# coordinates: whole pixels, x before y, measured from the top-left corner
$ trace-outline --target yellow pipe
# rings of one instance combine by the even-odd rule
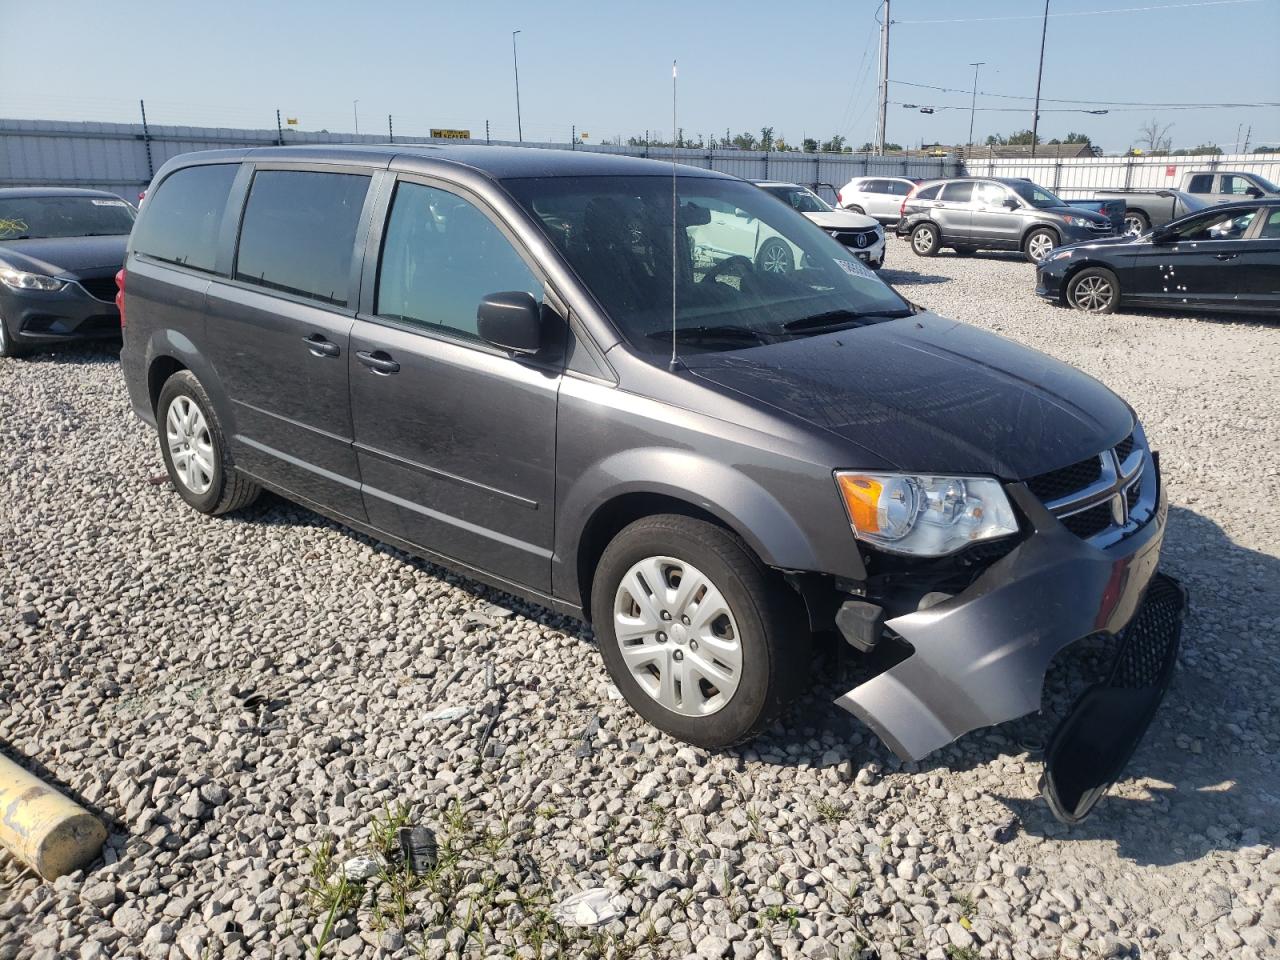
[[[106,827],[85,809],[57,792],[5,757],[0,756],[0,843],[45,879],[51,880],[86,866],[98,857],[107,835]]]

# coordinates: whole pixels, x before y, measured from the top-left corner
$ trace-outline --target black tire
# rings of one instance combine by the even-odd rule
[[[1127,210],[1124,216],[1123,233],[1127,236],[1137,236],[1147,231],[1150,227],[1150,221],[1146,214],[1139,210]]]
[[[768,240],[762,245],[757,253],[755,264],[757,271],[765,273],[788,274],[795,269],[794,256],[788,243],[774,236]]]
[[[706,749],[722,749],[757,736],[801,689],[809,670],[811,638],[800,601],[738,536],[713,523],[685,516],[665,514],[637,520],[622,530],[608,545],[597,566],[593,582],[591,607],[597,644],[610,676],[632,708],[651,724],[678,739]],[[614,603],[623,579],[633,566],[650,557],[667,557],[695,566],[720,591],[737,625],[742,663],[737,688],[725,704],[705,716],[687,716],[664,707],[639,684],[626,664],[614,628]]]
[[[1120,299],[1120,288],[1117,276],[1109,269],[1102,267],[1087,267],[1074,274],[1068,282],[1065,295],[1067,303],[1075,309],[1084,312],[1099,314],[1110,314],[1115,312]]]
[[[7,327],[6,322],[3,317],[0,317],[0,357],[6,357],[13,358],[21,356],[26,352],[24,347],[15,342]]]
[[[865,215],[865,210],[860,206],[855,204],[845,207],[846,210],[862,215]]]
[[[199,512],[212,515],[227,513],[247,506],[257,498],[261,491],[259,486],[236,470],[225,435],[209,397],[197,378],[190,371],[182,370],[170,377],[162,388],[157,405],[157,427],[163,459],[173,486],[187,503]],[[203,414],[212,453],[212,472],[210,485],[207,490],[197,492],[188,486],[175,466],[166,431],[170,408],[180,398],[185,398]]]
[[[1046,228],[1037,228],[1030,231],[1023,240],[1023,252],[1029,262],[1039,264],[1060,241],[1057,235],[1053,230]],[[1042,247],[1044,239],[1048,239],[1048,247]],[[1033,253],[1033,250],[1044,250],[1040,253]]]
[[[936,255],[941,245],[941,238],[937,227],[930,223],[924,223],[915,227],[910,233],[910,245],[914,253],[923,257],[931,257]]]
[[[978,248],[974,246],[964,245],[955,245],[953,249],[956,254],[962,256],[970,256],[975,254],[978,250]]]

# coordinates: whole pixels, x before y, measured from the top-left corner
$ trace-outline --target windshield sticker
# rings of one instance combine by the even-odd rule
[[[91,202],[94,206],[127,206],[124,200],[108,200],[92,199]]]
[[[858,261],[839,259],[834,260],[847,274],[853,276],[874,279],[878,279],[873,271]]]
[[[20,219],[12,218],[0,218],[0,237],[6,237],[12,235],[19,235],[23,233],[28,229],[26,223]]]

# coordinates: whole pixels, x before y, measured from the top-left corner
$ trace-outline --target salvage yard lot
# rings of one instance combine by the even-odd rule
[[[0,742],[106,817],[113,827],[105,866],[43,886],[0,852],[0,957],[300,957],[324,942],[323,956],[565,955],[755,957],[1271,957],[1280,933],[1280,391],[1280,324],[1183,315],[1084,316],[1036,300],[1030,264],[1008,256],[914,258],[904,242],[890,241],[885,278],[916,303],[1038,348],[1091,373],[1133,403],[1161,460],[1172,503],[1163,568],[1189,588],[1191,602],[1176,683],[1127,773],[1087,823],[1070,831],[1054,821],[1035,792],[1047,717],[974,733],[919,764],[903,764],[831,700],[857,682],[859,666],[832,649],[814,667],[816,690],[755,744],[712,755],[659,735],[613,697],[590,636],[580,625],[454,577],[271,496],[234,516],[212,519],[185,508],[165,480],[154,434],[132,416],[112,350],[85,346],[0,362]],[[438,834],[444,859],[435,876],[338,891],[325,866],[374,849],[403,805]],[[553,908],[568,895],[596,886],[613,892],[623,916],[593,929],[556,922]],[[1051,712],[1066,709],[1071,684],[1106,653],[1086,644],[1051,674]]]

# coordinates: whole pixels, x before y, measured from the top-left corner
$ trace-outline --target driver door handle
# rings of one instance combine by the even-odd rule
[[[1215,259],[1221,261],[1227,261],[1235,259],[1238,255],[1237,253],[1220,253],[1215,255]]]
[[[302,339],[312,355],[318,357],[339,357],[340,349],[338,345],[328,340],[319,334],[313,334]]]
[[[384,376],[398,373],[400,369],[400,364],[392,359],[383,351],[370,352],[366,351],[357,351],[356,355],[360,362],[371,369],[373,373]]]

